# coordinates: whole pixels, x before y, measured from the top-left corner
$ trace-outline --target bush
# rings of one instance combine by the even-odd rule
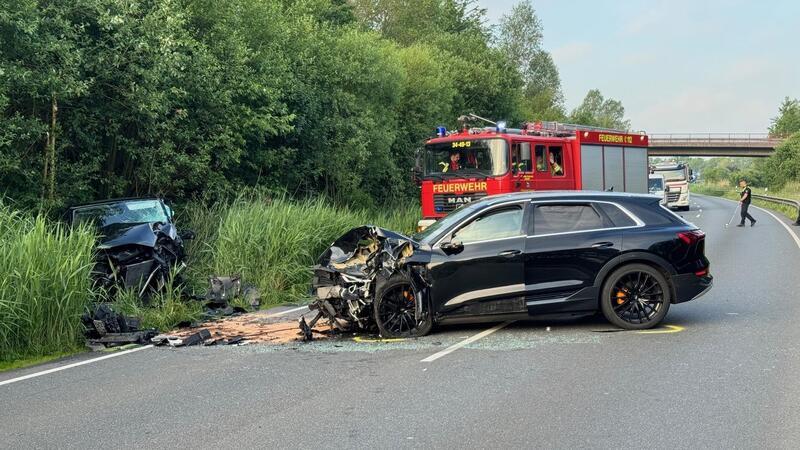
[[[80,317],[91,300],[90,276],[95,238],[88,230],[82,229],[68,232],[63,225],[52,224],[41,215],[34,217],[10,210],[7,206],[0,204],[0,360],[5,360],[61,352],[78,348],[81,342],[82,332]]]

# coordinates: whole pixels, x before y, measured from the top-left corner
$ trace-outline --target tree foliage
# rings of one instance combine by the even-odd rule
[[[791,99],[786,97],[779,108],[779,113],[777,117],[773,118],[769,131],[771,135],[781,137],[788,137],[795,133],[800,132],[800,101],[796,99]]]
[[[569,120],[574,123],[582,124],[614,129],[627,130],[630,128],[630,121],[624,118],[625,110],[621,102],[610,98],[606,99],[598,89],[594,89],[589,91],[581,104],[571,112]]]
[[[419,196],[410,176],[417,149],[436,125],[456,126],[456,117],[469,112],[510,122],[563,116],[563,101],[557,67],[541,46],[541,25],[528,1],[516,7],[497,43],[476,0],[169,0],[17,0],[0,2],[0,193],[22,206],[53,208],[76,202],[119,196],[158,194],[180,199],[227,196],[251,185],[299,196],[323,194],[345,203],[371,207]]]

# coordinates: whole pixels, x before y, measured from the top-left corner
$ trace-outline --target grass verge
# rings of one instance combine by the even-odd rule
[[[80,317],[91,300],[90,275],[94,245],[94,236],[86,229],[79,229],[68,232],[63,225],[51,223],[42,216],[33,216],[14,211],[0,203],[0,361],[8,361],[74,351],[82,348],[82,328]]]

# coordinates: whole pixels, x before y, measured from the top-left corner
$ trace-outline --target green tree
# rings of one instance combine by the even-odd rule
[[[800,132],[800,101],[786,97],[780,106],[778,116],[772,119],[769,133],[774,136],[787,137],[797,132]]]
[[[630,121],[624,118],[625,111],[621,102],[610,98],[606,99],[597,88],[589,91],[583,101],[570,115],[569,120],[575,123],[622,130],[628,130],[630,127]]]

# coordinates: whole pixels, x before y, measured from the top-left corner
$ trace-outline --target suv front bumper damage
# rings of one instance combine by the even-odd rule
[[[312,321],[306,322],[305,317],[301,317],[299,324],[305,340],[311,340],[311,330],[320,319],[326,319],[333,329],[341,332],[374,330],[375,326],[373,311],[373,303],[377,285],[396,273],[404,271],[414,272],[413,279],[420,280],[419,269],[409,263],[415,252],[415,245],[413,241],[400,234],[374,226],[363,226],[351,230],[335,241],[329,249],[321,255],[314,269],[311,294],[315,298],[308,308],[316,313]]]

